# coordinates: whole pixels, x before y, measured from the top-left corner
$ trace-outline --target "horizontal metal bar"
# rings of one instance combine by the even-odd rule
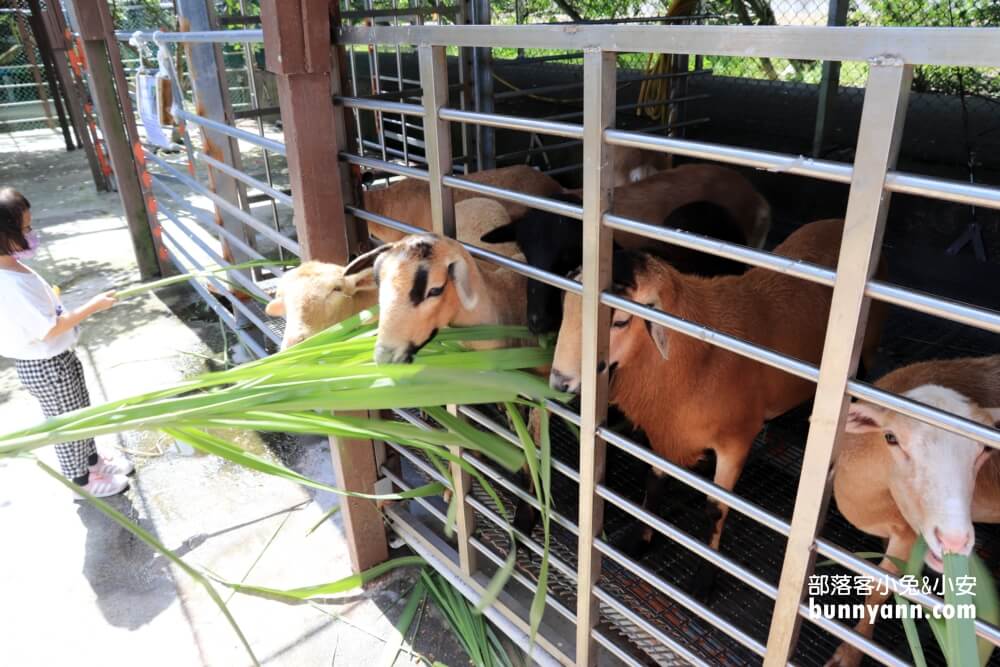
[[[985,186],[959,181],[940,179],[893,171],[888,173],[886,177],[885,186],[891,192],[929,197],[958,203],[995,209],[1000,208],[1000,190],[995,186]]]
[[[849,164],[800,156],[792,156],[780,153],[665,137],[636,132],[617,130],[606,130],[605,139],[609,144],[658,151],[752,167],[778,173],[810,177],[846,184],[850,183],[853,169]],[[891,192],[930,197],[946,201],[992,208],[1000,208],[1000,189],[950,180],[925,177],[896,171],[886,174],[885,187]]]
[[[604,218],[604,224],[613,229],[696,250],[761,267],[827,286],[833,286],[837,274],[833,270],[814,264],[675,229],[651,225],[607,213]],[[870,281],[865,293],[876,299],[968,325],[1000,333],[1000,313],[950,300],[905,289],[880,281]]]
[[[598,496],[606,500],[661,533],[687,550],[692,552],[771,599],[775,599],[777,595],[777,588],[739,564],[711,548],[707,545],[677,528],[645,509],[638,506],[602,484],[598,484],[595,489]]]
[[[884,61],[888,52],[900,63],[923,65],[992,67],[1000,65],[1000,56],[994,47],[1000,38],[1000,28],[897,28],[789,26],[726,26],[704,25],[662,26],[600,26],[572,25],[460,26],[339,27],[335,33],[337,44],[426,45],[469,47],[582,50],[586,48],[617,52],[661,53],[667,43],[671,53],[695,55],[709,53],[720,56],[785,58],[795,60]]]
[[[235,318],[225,307],[218,298],[196,280],[192,280],[188,283],[196,290],[206,303],[238,337],[245,346],[259,358],[267,357],[267,353],[262,347],[237,325]],[[168,229],[163,229],[164,243],[171,255],[182,255],[197,269],[204,269],[197,262],[170,233]],[[228,293],[221,283],[213,279],[209,278],[220,291]],[[175,262],[180,270],[185,273],[190,273],[189,267],[185,267],[179,262]],[[239,301],[234,298],[232,302]]]
[[[596,598],[645,632],[651,637],[679,655],[693,665],[704,667],[710,667],[708,663],[701,659],[681,644],[622,603],[609,593],[599,586],[594,586],[593,593]]]
[[[341,151],[339,154],[340,159],[348,163],[375,169],[424,181],[429,181],[429,176],[427,171],[374,158],[364,157]]]
[[[153,187],[165,193],[172,199],[200,225],[211,234],[218,233],[242,252],[253,258],[267,260],[271,259],[250,246],[243,240],[217,223],[213,212],[196,207],[182,196],[166,184],[164,175],[151,173]],[[283,275],[284,271],[274,265],[268,269],[277,276]]]
[[[699,99],[706,99],[710,97],[710,94],[699,94],[682,97],[638,103],[630,103],[616,106],[616,111],[625,111],[634,109],[658,106],[669,106]],[[582,117],[584,111],[572,111],[545,117],[549,120],[561,120]]]
[[[580,415],[574,412],[565,406],[550,399],[546,399],[545,402],[546,407],[554,414],[579,427],[581,422]]]
[[[904,585],[897,577],[889,574],[871,563],[859,558],[838,546],[819,537],[816,541],[817,553],[858,574],[864,575],[876,580],[887,582],[887,587],[893,592],[909,600],[926,606],[932,609],[942,610],[947,604],[935,596],[929,595],[911,586]],[[976,634],[995,645],[1000,647],[1000,629],[981,620],[975,620]],[[808,607],[801,605],[800,612],[808,618]]]
[[[990,310],[951,300],[914,291],[879,281],[872,280],[867,284],[866,294],[876,299],[956,322],[1000,334],[1000,313]]]
[[[259,25],[261,22],[261,17],[252,15],[231,15],[227,16],[219,16],[218,19],[220,25]]]
[[[169,205],[159,202],[161,210],[167,218],[182,231],[215,262],[220,266],[227,265],[226,260],[217,252],[195,234],[181,218],[177,210],[173,210]],[[228,273],[231,278],[252,293],[262,298],[269,300],[269,296],[241,270],[235,270]],[[205,229],[200,224],[196,222],[199,228]],[[275,341],[280,344],[280,338]]]
[[[478,471],[498,484],[515,497],[535,509],[540,511],[540,505],[537,499],[506,478],[491,466],[468,452],[463,452],[463,459]],[[572,520],[553,510],[551,514],[552,519],[559,525],[575,535],[579,534],[578,530]]]
[[[443,525],[447,525],[447,518],[446,514],[433,505],[426,497],[415,497],[410,499],[418,503]],[[407,483],[393,472],[387,466],[381,465],[379,471],[383,476],[393,482],[394,485],[405,491],[413,490],[413,486]]]
[[[730,622],[641,564],[631,559],[600,538],[594,538],[595,548],[640,579],[650,584],[668,597],[754,652],[763,657],[767,648],[758,641]]]
[[[507,440],[521,449],[521,443],[517,436],[507,428],[499,424],[488,416],[471,406],[461,404],[458,408],[460,413],[489,430],[493,433]],[[552,468],[574,482],[579,483],[579,473],[554,457],[550,460]],[[575,527],[570,529],[575,531]]]
[[[572,624],[576,624],[576,615],[554,596],[546,591],[545,602],[547,607],[554,610]],[[504,566],[504,559],[497,554],[489,547],[473,535],[469,540],[470,544],[480,552],[498,568]],[[511,578],[518,582],[534,595],[538,589],[538,582],[533,582],[515,568],[511,573]]]
[[[457,188],[522,204],[530,207],[555,213],[580,220],[582,219],[582,206],[574,205],[544,197],[523,194],[514,191],[478,183],[465,179],[453,176],[446,176],[442,179],[444,184],[450,187]]]
[[[446,559],[445,555],[419,534],[419,525],[413,525],[404,518],[404,513],[391,505],[385,510],[391,528],[420,556],[464,596],[475,605],[480,601],[485,587],[478,582],[469,580],[462,576],[453,558]],[[482,613],[518,646],[531,647],[530,658],[543,667],[558,667],[559,663],[572,664],[572,658],[561,653],[558,659],[549,650],[555,646],[540,634],[533,646],[527,633],[528,623],[500,600],[485,607]]]
[[[848,394],[855,397],[909,416],[929,424],[1000,449],[1000,431],[944,411],[880,389],[872,385],[851,379],[848,383]]]
[[[472,495],[468,495],[465,499],[467,504],[496,526],[506,531],[508,527],[514,534],[518,543],[527,548],[539,557],[544,557],[544,548],[530,536],[525,534],[507,522],[503,518]],[[577,575],[576,569],[550,553],[548,557],[549,565],[575,584]]]
[[[414,162],[426,164],[426,159],[420,155],[416,155],[412,150],[408,153],[398,150],[389,146],[385,146],[385,153]],[[363,140],[363,146],[374,150],[379,154],[382,150],[382,145],[377,142],[367,140]]]
[[[582,285],[577,281],[546,271],[537,268],[533,266],[484,249],[467,243],[462,243],[468,252],[475,257],[485,260],[518,273],[527,277],[575,294],[582,294]]]
[[[638,235],[651,239],[772,270],[784,274],[832,287],[836,278],[835,271],[822,266],[764,251],[673,228],[652,225],[611,214],[605,214],[603,223],[614,230]]]
[[[194,151],[195,157],[216,169],[264,193],[275,200],[289,207],[293,207],[293,201],[291,196],[277,190],[266,183],[251,176],[206,154],[202,153],[198,151]]]
[[[372,9],[345,11],[340,14],[341,18],[349,20],[356,19],[362,19],[386,17],[418,17],[435,15],[450,16],[458,12],[458,6],[436,5],[435,6],[419,7],[405,7],[394,9]]]
[[[790,524],[781,518],[700,476],[656,454],[650,450],[605,427],[599,427],[598,434],[602,439],[683,483],[701,492],[780,534],[787,537],[790,531]]]
[[[404,114],[414,116],[423,117],[423,108],[421,105],[355,97],[335,96],[334,102],[348,108]]]
[[[270,151],[286,156],[286,146],[281,142],[267,138],[251,132],[230,126],[230,125],[203,117],[184,110],[176,110],[175,115],[199,126],[204,130],[211,130],[239,140],[245,141]]]
[[[267,337],[280,346],[282,340],[265,322],[219,279],[213,276],[208,276],[207,279],[228,297],[233,307],[238,310]],[[164,212],[170,221],[196,245],[204,251],[215,262],[221,266],[226,263],[224,259],[210,247],[169,211],[165,208]],[[238,270],[228,273],[234,280],[246,287],[245,281],[238,279],[242,276]],[[262,292],[254,284],[253,292]],[[204,266],[198,268],[204,271]],[[247,281],[252,285],[252,281]]]
[[[229,43],[233,42],[248,43],[264,43],[263,30],[257,29],[248,29],[246,30],[192,31],[188,32],[140,32],[140,39],[153,43]],[[119,41],[128,42],[135,33],[126,31],[117,31],[115,35]]]
[[[760,150],[665,137],[638,132],[618,130],[605,130],[605,141],[612,145],[652,150],[752,167],[773,172],[812,177],[842,183],[849,183],[853,170],[849,164]]]
[[[816,382],[818,377],[817,367],[789,356],[707,327],[702,326],[652,308],[647,307],[627,299],[605,292],[601,295],[601,302],[606,305],[641,317],[646,320],[749,358],[810,381]]]
[[[592,637],[604,648],[617,658],[631,667],[646,667],[646,663],[639,661],[619,646],[620,639],[616,640],[612,640],[602,633],[597,626],[591,632]]]
[[[544,120],[526,119],[513,116],[460,110],[446,107],[439,110],[439,118],[443,120],[468,123],[506,129],[579,139],[583,138],[583,125],[562,123]]]
[[[215,204],[240,221],[276,243],[297,255],[301,256],[301,248],[298,242],[290,239],[282,235],[240,208],[232,204],[194,179],[176,169],[167,162],[150,151],[146,150],[147,159],[151,160],[167,171],[179,181],[187,186],[192,190],[212,200]]]
[[[852,628],[846,626],[834,620],[823,617],[814,618],[808,614],[808,607],[802,604],[796,612],[813,624],[829,633],[838,639],[851,645],[875,659],[879,664],[891,667],[911,667],[910,663],[897,657],[887,650],[857,632]]]

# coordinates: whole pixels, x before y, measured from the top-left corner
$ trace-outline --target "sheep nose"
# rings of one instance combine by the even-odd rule
[[[934,532],[936,538],[941,546],[943,553],[967,554],[971,551],[972,541],[971,531],[967,530],[963,530],[943,532],[936,526]]]
[[[393,363],[394,351],[390,348],[380,345],[375,345],[374,358],[376,364],[386,364]]]
[[[549,383],[551,388],[561,392],[565,392],[569,390],[570,386],[570,379],[566,376],[558,371],[553,369],[550,374],[550,379]]]

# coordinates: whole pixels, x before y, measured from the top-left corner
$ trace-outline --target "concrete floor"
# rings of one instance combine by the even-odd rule
[[[89,504],[72,502],[69,492],[28,460],[1,460],[0,465],[0,581],[4,595],[0,610],[0,665],[242,665],[250,662],[235,634],[203,588]],[[187,561],[229,580],[276,588],[287,588],[333,581],[351,573],[341,523],[336,516],[307,538],[306,532],[337,499],[330,494],[315,492],[208,457],[153,433],[98,438],[99,447],[121,447],[130,453],[138,468],[130,490],[111,503]],[[32,265],[61,289],[70,308],[98,292],[135,283],[138,277],[117,194],[96,194],[82,152],[65,153],[56,134],[39,131],[0,136],[0,184],[18,187],[29,197],[43,246]],[[207,367],[208,359],[222,357],[218,323],[187,287],[129,300],[85,322],[78,352],[84,366],[94,403],[166,386]],[[413,569],[393,574],[333,604],[292,606],[219,590],[262,663],[277,665],[341,665],[386,664],[381,655],[414,577]],[[277,449],[254,434],[235,434],[243,445],[268,457],[279,451],[284,464],[331,484],[333,477],[325,439],[284,440]],[[40,421],[38,405],[20,386],[11,362],[0,359],[0,432],[14,430]],[[467,659],[429,606],[416,641],[416,651],[450,665],[467,664]],[[53,450],[45,447],[38,457],[57,468]],[[397,665],[415,660],[402,656]]]

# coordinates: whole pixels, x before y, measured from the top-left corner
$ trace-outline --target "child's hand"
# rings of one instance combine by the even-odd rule
[[[87,309],[92,313],[100,312],[109,309],[118,302],[114,291],[110,291],[93,297],[87,304]]]

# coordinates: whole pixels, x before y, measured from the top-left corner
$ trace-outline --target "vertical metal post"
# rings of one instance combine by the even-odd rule
[[[425,150],[428,164],[430,196],[433,229],[436,233],[454,238],[456,233],[452,190],[443,186],[441,177],[451,174],[452,164],[452,151],[450,123],[439,118],[438,111],[448,103],[448,78],[446,47],[419,45],[418,50],[420,77],[423,93]],[[475,517],[473,510],[465,501],[471,490],[471,477],[458,463],[450,463],[453,491],[453,502],[457,503],[456,526],[456,536],[460,566],[464,574],[470,576],[478,569],[477,554],[470,541],[474,529]],[[461,449],[455,447],[450,449],[456,457],[461,457]],[[457,409],[450,405],[448,410],[457,416]]]
[[[111,161],[142,280],[147,280],[161,273],[160,259],[166,264],[166,256],[159,252],[158,226],[155,214],[146,204],[141,176],[145,173],[141,151],[133,150],[128,123],[132,112],[127,89],[116,90],[114,67],[121,67],[120,61],[114,62],[109,38],[114,39],[109,10],[105,0],[70,0],[83,44],[84,54],[89,66],[89,85]]]
[[[819,157],[822,152],[839,87],[841,65],[840,61],[823,61],[817,106],[812,153],[813,157]],[[845,26],[850,2],[846,0],[829,0],[828,20],[827,26]]]
[[[460,108],[464,110],[471,110],[475,108],[475,96],[473,76],[473,61],[472,48],[462,46],[459,50],[458,69],[459,81],[461,85],[459,103]],[[472,127],[468,124],[460,124],[460,130],[462,145],[463,167],[464,173],[470,172],[473,155],[478,155],[475,146],[475,134]],[[459,10],[455,20],[458,25],[465,25],[472,22],[472,13],[471,4],[473,0],[458,0]],[[476,169],[482,169],[477,161]]]
[[[492,57],[492,49],[484,47],[475,47],[473,51],[474,83],[476,110],[483,113],[492,113],[494,109],[494,95]],[[495,128],[477,124],[475,128],[478,170],[495,169]],[[473,23],[480,25],[490,25],[491,21],[489,0],[473,0]]]
[[[602,224],[603,214],[610,210],[613,186],[613,167],[611,149],[604,143],[604,130],[614,128],[616,92],[616,53],[590,48],[584,50],[583,225],[582,305],[581,403],[578,564],[576,663],[580,665],[596,665],[597,644],[592,637],[592,629],[599,621],[599,604],[591,592],[601,572],[601,557],[594,547],[594,538],[600,533],[603,522],[603,502],[595,495],[596,484],[604,478],[606,444],[597,437],[597,428],[605,420],[607,408],[607,375],[597,373],[598,361],[607,357],[611,311],[600,303],[600,293],[611,285],[612,231]]]
[[[221,45],[206,43],[186,43],[184,47],[190,72],[196,112],[200,116],[226,124],[234,124],[234,119],[230,102]],[[177,0],[178,27],[180,31],[208,31],[215,29],[212,12],[206,0]],[[237,140],[216,131],[199,128],[202,134],[205,154],[239,170],[243,170],[239,147]],[[249,211],[246,201],[245,186],[234,178],[209,167],[208,172],[211,189],[233,205]],[[245,239],[251,247],[255,247],[255,235],[247,230],[243,223],[216,206],[216,219],[218,224],[239,238]],[[249,259],[244,253],[231,247],[224,239],[220,239],[223,257],[229,262],[238,263]]]
[[[843,426],[848,400],[845,386],[859,358],[870,303],[864,294],[866,284],[877,266],[890,196],[884,188],[885,173],[895,167],[912,78],[912,67],[886,56],[872,60],[867,84],[845,223],[817,388],[787,546],[768,641],[764,667],[785,666],[793,653],[801,621],[799,610],[806,580],[813,567],[815,556],[815,539],[825,515],[829,494],[829,471]]]
[[[282,0],[261,0],[261,13],[267,69],[275,74],[286,140],[289,175],[294,199],[294,221],[305,258],[345,264],[349,254],[349,235],[345,218],[343,194],[338,182],[331,180],[331,175],[340,173],[338,133],[334,120],[337,113],[332,101],[333,91],[329,0],[302,0],[293,4]],[[388,547],[382,518],[373,501],[357,498],[344,498],[342,513],[353,570],[358,573],[388,558]],[[377,475],[377,465],[371,441],[331,438],[331,453],[338,486],[353,491],[373,493]]]

